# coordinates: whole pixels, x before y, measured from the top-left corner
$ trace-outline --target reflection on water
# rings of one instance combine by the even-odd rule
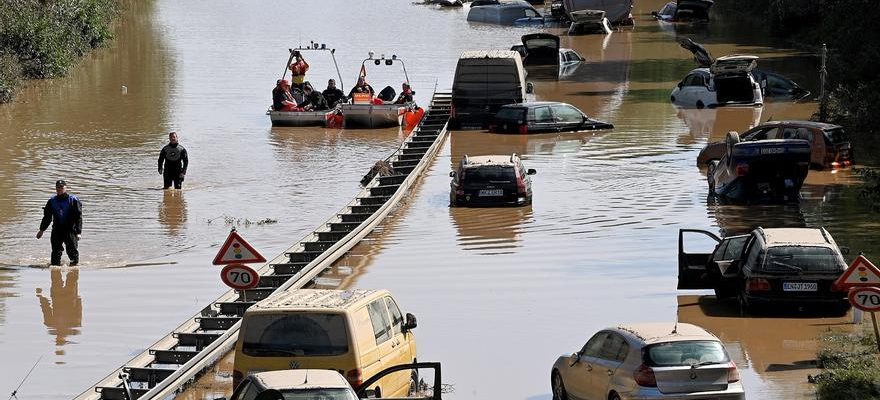
[[[70,268],[62,278],[62,268],[50,268],[51,284],[48,297],[45,296],[41,288],[36,288],[36,296],[38,297],[43,316],[43,322],[48,329],[49,335],[55,335],[56,355],[64,355],[64,345],[70,342],[68,337],[79,335],[82,324],[83,303],[78,291],[79,268]]]
[[[186,222],[187,214],[187,207],[185,198],[182,190],[165,189],[163,193],[163,200],[159,208],[159,213],[158,217],[161,224],[166,228],[169,235],[174,236],[179,235],[181,230]]]

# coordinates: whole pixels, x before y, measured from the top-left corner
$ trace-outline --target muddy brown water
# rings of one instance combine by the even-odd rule
[[[508,47],[532,29],[467,24],[464,10],[443,10],[397,1],[266,2],[250,5],[233,2],[180,2],[162,0],[132,5],[111,48],[94,52],[68,78],[30,84],[15,104],[0,106],[0,179],[0,391],[12,392],[39,357],[43,357],[19,391],[19,399],[64,399],[76,395],[161,337],[225,290],[209,261],[236,220],[241,234],[268,257],[279,253],[334,213],[358,191],[357,181],[373,162],[388,155],[404,138],[397,130],[351,131],[270,127],[265,113],[271,88],[282,69],[287,48],[316,39],[336,48],[346,87],[350,86],[368,50],[404,58],[418,101],[426,105],[435,86],[449,88],[457,55],[467,49]],[[595,330],[621,322],[677,319],[702,325],[721,337],[740,366],[750,399],[809,398],[813,389],[806,383],[817,335],[831,328],[846,329],[846,319],[797,314],[773,317],[742,317],[704,292],[675,291],[676,237],[679,227],[701,228],[727,234],[747,231],[755,226],[826,226],[841,244],[878,258],[877,214],[862,203],[852,172],[811,172],[797,206],[727,206],[708,199],[705,178],[693,161],[703,144],[768,119],[804,118],[815,112],[815,103],[770,103],[761,109],[676,110],[668,101],[669,90],[694,66],[689,54],[674,44],[675,37],[690,34],[716,54],[753,53],[762,56],[761,64],[789,75],[816,92],[815,58],[783,48],[721,16],[707,28],[661,25],[644,16],[663,1],[638,2],[635,29],[606,36],[563,37],[563,46],[576,49],[589,61],[558,81],[535,80],[537,99],[569,101],[593,117],[615,123],[614,131],[557,135],[502,136],[476,132],[454,132],[411,195],[386,223],[316,281],[319,287],[389,288],[407,311],[418,315],[419,359],[443,361],[445,381],[455,386],[450,398],[550,398],[549,367],[557,356],[579,349]],[[519,153],[528,167],[536,169],[533,207],[496,209],[449,209],[447,174],[462,155]],[[47,269],[49,242],[34,239],[43,205],[60,177],[83,200],[85,216],[80,269]],[[178,130],[192,161],[183,192],[161,192],[155,160],[169,130]],[[215,398],[229,392],[229,358],[182,398]],[[367,66],[373,86],[400,85],[401,70]],[[310,78],[317,83],[334,76],[328,59],[314,54]],[[872,149],[857,149],[856,156],[877,153]],[[246,224],[269,218],[276,224]]]

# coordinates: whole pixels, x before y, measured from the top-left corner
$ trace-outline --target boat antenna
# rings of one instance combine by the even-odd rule
[[[43,357],[42,355],[41,355],[31,368],[26,375],[22,380],[18,386],[11,394],[9,398],[10,400],[14,398],[18,399],[17,398],[16,394],[17,396],[18,391],[20,388],[22,386],[33,371],[37,365]]]
[[[307,368],[305,371],[305,379],[303,383],[304,384],[308,384],[308,375],[309,371]]]
[[[677,326],[678,322],[677,319],[674,325],[674,327],[671,333],[673,334],[677,334]]]

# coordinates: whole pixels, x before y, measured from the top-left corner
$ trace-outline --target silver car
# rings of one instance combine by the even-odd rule
[[[560,356],[554,364],[551,373],[553,400],[614,400],[657,399],[722,400],[745,399],[738,369],[723,347],[719,339],[702,328],[691,324],[681,323],[650,323],[626,325],[604,329],[593,335],[580,351],[573,354]]]

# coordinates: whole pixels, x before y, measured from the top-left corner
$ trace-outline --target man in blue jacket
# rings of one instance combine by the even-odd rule
[[[70,260],[70,266],[78,265],[79,255],[77,247],[82,231],[82,206],[77,197],[66,192],[66,182],[59,179],[56,183],[56,195],[48,200],[44,208],[44,214],[36,238],[40,239],[43,235],[45,230],[52,224],[52,231],[50,237],[51,247],[52,248],[50,265],[60,265],[62,253],[65,249]]]

